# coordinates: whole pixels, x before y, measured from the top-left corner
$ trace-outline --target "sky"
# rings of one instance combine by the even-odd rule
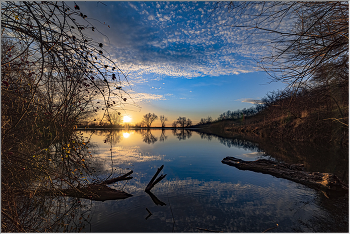
[[[223,9],[215,9],[215,2],[109,2],[76,2],[79,6],[81,11],[88,16],[87,20],[96,26],[100,34],[92,36],[95,40],[104,44],[104,48],[127,76],[129,83],[122,88],[131,96],[121,111],[122,115],[128,115],[132,120],[131,125],[142,121],[142,116],[148,113],[154,113],[159,116],[163,115],[168,118],[167,127],[180,116],[190,118],[194,124],[209,116],[215,119],[223,112],[246,108],[253,106],[252,100],[258,100],[264,97],[268,92],[279,89],[283,89],[286,85],[282,83],[272,82],[268,74],[257,67],[258,59],[270,52],[268,46],[260,43],[268,40],[264,35],[253,35],[244,29],[232,27],[233,21],[241,20]],[[161,121],[157,120],[152,126],[159,126]],[[73,7],[75,2],[67,2],[69,6]]]

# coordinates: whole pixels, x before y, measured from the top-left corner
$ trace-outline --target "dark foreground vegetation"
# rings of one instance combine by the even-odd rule
[[[91,147],[89,140],[83,138],[75,129],[78,122],[103,108],[105,112],[104,118],[108,120],[109,112],[115,104],[120,104],[126,101],[120,85],[123,80],[123,74],[117,67],[104,53],[103,44],[95,41],[84,34],[88,30],[93,33],[96,29],[86,20],[87,16],[81,11],[78,5],[70,7],[64,2],[2,2],[1,7],[1,127],[1,232],[64,232],[81,230],[87,217],[82,211],[88,208],[80,203],[79,197],[64,197],[64,191],[71,191],[89,184],[93,181],[99,182],[92,166]],[[98,97],[104,101],[99,105],[92,101]],[[44,196],[41,191],[46,191]]]

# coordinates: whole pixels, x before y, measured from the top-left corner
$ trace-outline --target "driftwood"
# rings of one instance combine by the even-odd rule
[[[111,184],[119,181],[132,179],[133,178],[128,176],[134,172],[132,170],[124,175],[114,178],[107,180],[97,184],[98,183],[89,184],[83,187],[72,188],[66,189],[55,189],[38,191],[36,195],[47,195],[66,196],[79,198],[83,198],[98,201],[102,201],[111,200],[124,199],[132,196],[133,195],[117,190],[113,189],[107,186],[107,184]]]
[[[165,178],[166,174],[165,175],[161,175],[157,178],[158,175],[162,170],[164,166],[163,164],[161,167],[157,169],[157,171],[148,184],[145,189],[145,191],[151,198],[154,203],[158,206],[158,205],[162,206],[166,205],[166,204],[157,198],[150,190],[158,183],[163,179]]]
[[[157,171],[153,177],[150,181],[148,185],[146,186],[145,191],[145,192],[149,192],[153,187],[163,179],[165,178],[166,174],[164,175],[160,175],[157,179],[158,174],[160,173],[164,166],[163,164],[161,167],[157,169]]]
[[[88,199],[98,201],[114,200],[121,199],[125,199],[133,195],[126,193],[122,191],[116,190],[109,187],[106,185],[114,183],[118,181],[129,180],[134,177],[129,176],[134,172],[131,171],[119,177],[109,179],[104,181],[100,183],[94,183],[86,185],[82,187],[71,188],[65,189],[55,189],[36,191],[34,194],[44,196],[65,196]],[[158,199],[150,190],[158,183],[165,178],[166,174],[162,175],[157,178],[158,174],[160,173],[164,166],[163,164],[157,171],[147,186],[145,192],[150,196],[152,200],[156,205],[162,205],[160,206],[167,205]]]
[[[235,167],[241,170],[248,170],[272,175],[278,177],[283,178],[306,185],[311,187],[316,188],[327,191],[335,191],[344,192],[348,191],[348,186],[339,180],[337,176],[331,173],[309,172],[304,171],[304,168],[302,164],[293,164],[279,163],[264,159],[260,159],[255,161],[246,161],[232,157],[227,157],[222,160],[222,163],[230,165]]]

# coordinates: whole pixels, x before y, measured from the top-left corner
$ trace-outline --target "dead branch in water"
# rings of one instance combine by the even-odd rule
[[[58,189],[43,190],[36,193],[39,195],[45,195],[52,196],[50,195],[66,196],[80,198],[88,199],[98,201],[115,200],[120,199],[124,199],[132,196],[133,195],[117,190],[113,189],[107,186],[107,184],[111,184],[119,181],[132,179],[133,178],[128,176],[134,172],[132,170],[124,175],[114,178],[98,183],[89,184],[85,186],[80,188]]]
[[[230,165],[235,167],[241,170],[248,170],[272,175],[278,177],[283,178],[309,186],[315,188],[328,191],[344,192],[348,191],[348,186],[341,181],[337,176],[331,173],[309,172],[304,171],[304,168],[302,164],[295,164],[279,163],[264,159],[260,159],[255,161],[246,161],[232,157],[227,157],[222,160],[222,163]]]
[[[163,179],[165,178],[166,174],[164,175],[160,175],[157,179],[158,174],[160,173],[164,166],[163,164],[161,167],[157,169],[157,171],[147,186],[145,190],[145,192],[149,192],[153,187]]]
[[[128,177],[129,175],[133,173],[133,171],[131,171],[121,176],[107,180],[103,181],[101,184],[111,184],[117,182],[117,181],[128,180],[132,179],[134,177]]]

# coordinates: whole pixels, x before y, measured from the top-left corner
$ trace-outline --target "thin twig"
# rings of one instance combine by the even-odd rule
[[[268,231],[272,230],[278,227],[278,224],[276,224],[276,227],[269,228],[262,232],[264,233]]]

